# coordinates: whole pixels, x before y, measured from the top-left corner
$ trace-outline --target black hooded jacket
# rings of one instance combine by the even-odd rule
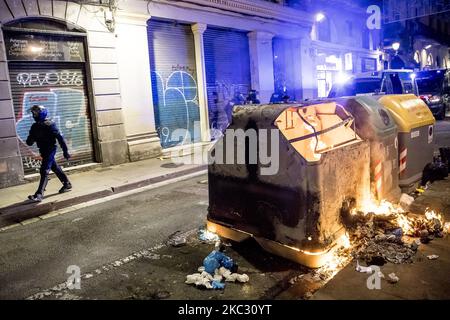
[[[26,141],[27,145],[31,146],[36,142],[40,152],[42,156],[46,156],[57,149],[56,142],[57,140],[62,149],[64,153],[67,153],[68,151],[66,143],[63,137],[55,123],[51,119],[47,119],[41,122],[36,122],[31,126],[28,137]]]

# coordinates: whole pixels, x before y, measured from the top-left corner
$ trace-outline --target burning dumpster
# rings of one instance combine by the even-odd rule
[[[419,98],[411,94],[406,95],[392,95],[378,96],[377,99],[383,106],[389,110],[397,125],[398,129],[399,165],[399,184],[401,188],[407,191],[421,179],[423,171],[427,164],[433,161],[434,144],[433,140],[435,119],[426,104]]]
[[[332,253],[345,239],[345,232],[340,220],[340,208],[351,199],[359,203],[370,197],[369,144],[361,140],[352,127],[354,118],[344,109],[332,102],[306,106],[292,105],[240,106],[234,109],[232,122],[222,138],[216,143],[211,153],[214,160],[209,166],[209,189],[208,230],[235,241],[241,241],[252,236],[268,251],[311,267],[318,267],[325,263]]]
[[[369,96],[358,96],[356,97],[346,97],[335,100],[340,104],[343,105],[348,112],[350,112],[355,119],[356,132],[362,139],[370,142],[370,160],[371,192],[378,201],[384,199],[396,203],[400,196],[399,180],[398,161],[398,149],[397,126],[390,114],[382,105],[373,98]]]

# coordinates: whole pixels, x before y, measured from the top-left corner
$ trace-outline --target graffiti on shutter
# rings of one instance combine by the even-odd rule
[[[162,21],[150,20],[148,24],[148,33],[153,102],[155,115],[156,127],[163,148],[200,141],[200,115],[198,101],[195,60],[194,41],[192,32],[189,25],[168,23]]]
[[[206,75],[209,117],[212,140],[217,139],[228,126],[231,120],[231,115],[233,106],[243,102],[242,100],[246,98],[251,87],[249,47],[247,33],[235,30],[228,30],[212,27],[208,27],[204,34],[204,43]]]
[[[85,90],[85,78],[82,69],[71,66],[58,67],[57,65],[47,65],[40,63],[11,63],[9,68],[15,113],[17,135],[19,140],[25,173],[30,173],[38,171],[40,164],[40,156],[36,145],[26,146],[26,142],[31,125],[35,122],[29,109],[34,105],[44,105],[48,111],[48,115],[56,124],[66,140],[72,158],[67,165],[71,166],[93,161],[93,150],[91,138],[91,128],[87,105],[87,98]],[[58,148],[57,158],[62,160],[62,150]]]

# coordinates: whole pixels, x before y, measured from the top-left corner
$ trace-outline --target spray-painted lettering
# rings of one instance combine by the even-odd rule
[[[41,73],[31,72],[19,73],[17,76],[17,82],[25,87],[31,87],[54,86],[83,86],[83,77],[80,71],[57,71],[51,72]]]

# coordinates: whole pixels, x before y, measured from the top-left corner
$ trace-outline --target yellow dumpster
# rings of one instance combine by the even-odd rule
[[[434,128],[435,120],[431,112],[425,103],[419,98],[411,93],[404,95],[387,95],[375,97],[385,108],[389,110],[397,125],[398,129],[399,172],[399,185],[405,191],[409,190],[413,186],[421,179],[425,166],[433,160],[434,144]]]

